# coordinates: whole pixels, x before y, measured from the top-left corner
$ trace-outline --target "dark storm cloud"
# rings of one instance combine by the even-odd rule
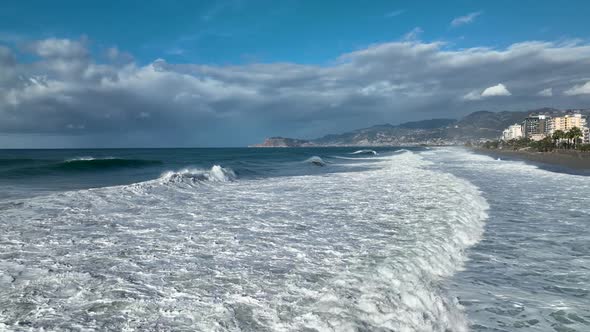
[[[18,62],[11,49],[0,46],[0,133],[40,133],[56,135],[119,135],[123,138],[131,132],[166,136],[201,140],[205,137],[227,144],[240,145],[253,142],[269,135],[317,136],[335,130],[352,128],[385,121],[396,122],[431,117],[452,117],[483,108],[508,109],[547,106],[582,106],[590,100],[590,46],[576,43],[558,44],[543,42],[528,42],[515,44],[505,49],[476,48],[461,50],[449,50],[444,43],[424,43],[417,41],[402,41],[375,45],[343,55],[327,66],[302,65],[290,63],[256,64],[236,66],[211,66],[195,64],[172,64],[160,59],[142,67],[135,63],[132,56],[113,48],[106,52],[107,64],[92,60],[84,40],[46,39],[27,44],[22,48],[37,58],[31,62]]]

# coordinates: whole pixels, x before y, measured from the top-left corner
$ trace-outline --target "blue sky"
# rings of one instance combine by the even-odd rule
[[[456,118],[478,110],[525,110],[543,107],[590,108],[590,40],[587,15],[590,11],[589,1],[365,1],[222,1],[4,1],[0,2],[0,147],[247,146],[274,135],[311,138],[386,122],[393,124],[431,118]]]
[[[230,64],[283,61],[320,64],[328,62],[341,54],[373,44],[395,40],[418,26],[423,30],[421,38],[425,40],[446,40],[451,48],[463,48],[483,45],[501,47],[523,40],[555,40],[588,37],[587,15],[590,11],[590,2],[584,1],[421,1],[225,1],[3,1],[0,5],[0,35],[14,41],[49,37],[78,38],[85,36],[91,40],[95,53],[114,45],[132,54],[141,62],[146,63],[161,58],[176,62],[196,62],[214,64]],[[482,13],[471,23],[453,28],[449,23],[455,18],[477,12]]]

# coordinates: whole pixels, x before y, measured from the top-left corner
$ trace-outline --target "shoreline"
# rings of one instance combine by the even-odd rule
[[[562,172],[579,174],[590,175],[590,153],[577,151],[559,150],[548,152],[536,152],[519,150],[487,149],[479,147],[472,147],[471,150],[477,153],[497,158],[507,158],[507,160],[516,160],[528,162],[548,170]]]

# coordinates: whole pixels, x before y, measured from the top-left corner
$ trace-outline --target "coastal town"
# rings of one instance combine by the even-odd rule
[[[553,116],[549,114],[529,114],[522,122],[511,125],[503,131],[500,141],[486,143],[490,147],[504,146],[517,148],[525,146],[531,147],[535,147],[542,151],[552,150],[554,148],[576,149],[587,150],[590,142],[590,130],[588,127],[586,116],[577,111],[568,111],[567,113],[557,116]]]
[[[475,150],[499,158],[511,158],[527,160],[544,164],[549,164],[585,171],[590,170],[590,139],[587,116],[578,110],[570,110],[555,112],[531,112],[519,123],[514,123],[506,128],[499,139],[486,141],[482,144],[475,145]]]
[[[567,139],[568,137],[573,140],[579,140],[583,143],[590,143],[590,131],[587,125],[587,118],[578,112],[572,111],[571,113],[560,116],[553,117],[546,114],[531,114],[520,124],[517,123],[510,126],[503,131],[502,138],[503,141],[517,140],[517,139],[526,138],[533,141],[540,141],[549,137],[553,139]],[[563,137],[558,138],[561,133]]]

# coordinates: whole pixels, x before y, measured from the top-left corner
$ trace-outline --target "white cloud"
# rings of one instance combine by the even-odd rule
[[[473,90],[463,96],[463,99],[471,101],[481,100],[485,98],[497,96],[509,96],[512,94],[508,90],[502,83],[489,87],[485,89],[481,92],[477,90]]]
[[[418,27],[416,27],[404,35],[404,40],[414,40],[418,39],[420,35],[424,32],[422,28]]]
[[[392,85],[389,81],[379,81],[366,86],[360,89],[359,92],[363,95],[367,96],[376,95],[389,96],[393,96],[394,91],[403,89],[403,86],[396,85]]]
[[[510,96],[511,94],[508,90],[504,85],[500,83],[494,86],[486,88],[481,94],[482,97],[501,96]]]
[[[462,99],[471,101],[480,100],[482,99],[482,96],[480,92],[478,91],[471,91],[462,97],[464,98]]]
[[[538,92],[537,95],[545,97],[549,97],[553,96],[553,89],[551,88],[547,88]]]
[[[429,43],[411,40],[377,44],[339,56],[329,65],[312,65],[292,63],[265,63],[238,65],[173,64],[160,59],[146,65],[139,65],[129,54],[129,61],[98,62],[91,57],[83,42],[51,39],[32,43],[37,46],[27,50],[42,57],[20,62],[11,48],[0,47],[0,133],[35,133],[67,135],[83,133],[105,134],[124,145],[127,133],[143,132],[143,137],[155,136],[168,139],[167,144],[202,144],[246,145],[276,133],[287,136],[311,137],[382,122],[397,122],[435,117],[457,117],[478,108],[520,110],[546,106],[536,92],[547,88],[546,82],[550,81],[552,88],[566,93],[554,94],[551,105],[556,107],[573,105],[571,95],[590,92],[590,83],[572,87],[572,82],[586,82],[590,76],[590,44],[556,44],[548,42],[525,42],[498,49],[486,47],[452,50],[440,42]],[[101,53],[101,58],[118,59],[125,52],[112,48]],[[517,93],[511,98],[493,98],[511,94],[507,87]],[[457,95],[472,102],[458,102]],[[489,88],[489,82],[503,82]]]
[[[572,96],[586,94],[590,94],[590,81],[582,85],[577,85],[565,91],[564,92],[565,95]]]
[[[391,12],[390,12],[384,15],[387,18],[391,18],[396,17],[401,15],[406,11],[404,10],[396,10]]]
[[[10,66],[14,64],[16,60],[12,52],[9,48],[0,45],[0,66]]]
[[[61,39],[51,38],[49,39],[41,40],[29,44],[28,47],[32,52],[41,57],[60,57],[65,58],[86,56],[88,52],[82,42],[69,40],[70,39]]]
[[[478,12],[474,12],[467,14],[467,15],[454,18],[451,22],[451,26],[456,27],[463,25],[472,23],[476,18],[482,14],[482,13],[483,12],[479,11]]]
[[[166,54],[171,55],[181,55],[185,54],[185,50],[181,48],[175,47],[174,47],[167,50],[166,49]]]

